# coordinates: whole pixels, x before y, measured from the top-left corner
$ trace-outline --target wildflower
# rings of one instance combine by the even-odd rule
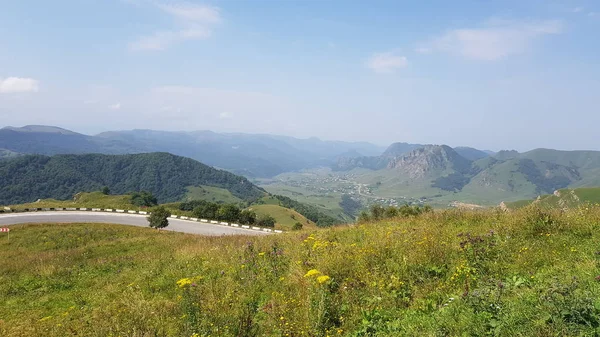
[[[192,280],[189,278],[182,278],[176,282],[178,287],[181,288],[186,287],[184,286],[190,285],[192,284]]]
[[[52,316],[47,316],[42,318],[38,321],[41,322],[48,320],[52,318]]]
[[[330,277],[326,275],[322,275],[322,276],[317,277],[317,282],[320,284],[322,284],[329,281],[330,279]]]
[[[311,269],[313,270],[309,270],[304,276],[305,277],[310,277],[314,276],[319,275],[322,273],[316,269]]]
[[[266,255],[265,254],[265,252],[261,252],[257,255],[262,256]]]

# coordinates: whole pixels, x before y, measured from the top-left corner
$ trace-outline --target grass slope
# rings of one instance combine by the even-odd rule
[[[598,255],[600,208],[592,207],[560,213],[530,208],[508,213],[491,211],[485,212],[442,211],[416,218],[398,219],[349,227],[262,237],[204,237],[112,225],[26,225],[12,227],[10,243],[0,236],[0,254],[3,258],[0,276],[0,336],[175,336],[207,335],[218,336],[483,336],[576,336],[597,334],[600,323],[600,259]]]
[[[83,192],[75,195],[75,197],[71,200],[43,199],[37,202],[13,205],[9,206],[10,208],[15,209],[38,208],[101,208],[118,209],[139,210],[140,208],[131,204],[130,200],[132,196],[128,195],[105,195],[100,192]]]
[[[242,202],[243,200],[233,195],[229,190],[222,188],[211,186],[191,186],[187,187],[187,191],[185,199],[190,200],[204,200],[212,202],[223,203],[229,203],[236,204]]]
[[[548,208],[564,209],[569,208],[575,208],[587,204],[600,204],[600,187],[591,187],[587,188],[565,189],[558,190],[556,194],[543,195],[534,200],[522,200],[514,202],[504,203],[510,209],[515,209],[524,207],[531,204],[534,204],[539,207]]]
[[[255,205],[248,208],[255,211],[258,216],[263,215],[269,215],[275,218],[276,222],[276,228],[280,228],[286,230],[291,230],[295,223],[300,222],[303,226],[303,228],[315,228],[316,226],[313,222],[307,219],[299,213],[291,209],[282,207],[282,206],[270,204],[263,205]]]

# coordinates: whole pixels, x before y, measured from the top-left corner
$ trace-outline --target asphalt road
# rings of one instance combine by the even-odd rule
[[[5,226],[28,223],[103,223],[129,225],[148,228],[148,223],[145,216],[140,215],[116,213],[75,211],[53,211],[49,212],[37,212],[10,214],[4,214],[0,215],[0,226]],[[229,235],[266,235],[269,233],[233,227],[231,227],[169,218],[169,225],[165,230],[195,234],[214,236]]]

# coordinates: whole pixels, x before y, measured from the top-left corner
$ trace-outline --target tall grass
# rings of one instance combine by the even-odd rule
[[[564,336],[593,335],[600,332],[600,251],[599,242],[600,207],[583,207],[565,212],[542,210],[530,207],[511,213],[497,211],[475,212],[453,210],[436,212],[416,217],[265,237],[230,237],[212,238],[109,225],[26,225],[13,228],[10,244],[0,236],[0,302],[0,336],[74,335],[101,336],[451,336],[465,335],[532,336]]]

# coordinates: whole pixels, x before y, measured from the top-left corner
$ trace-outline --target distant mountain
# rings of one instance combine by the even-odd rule
[[[7,127],[0,129],[0,149],[4,149],[15,153],[52,155],[57,154],[72,154],[95,153],[115,154],[144,152],[142,149],[133,147],[129,144],[113,140],[98,138],[77,133],[57,127],[45,126],[31,125],[20,128],[12,127]]]
[[[346,171],[359,167],[370,171],[354,171],[357,181],[373,184],[370,189],[376,189],[374,193],[380,197],[392,197],[399,196],[437,200],[458,200],[485,205],[496,204],[501,201],[510,201],[534,197],[538,195],[551,193],[555,190],[569,187],[600,186],[600,151],[563,151],[544,149],[538,149],[523,153],[515,151],[501,151],[492,156],[482,151],[469,148],[453,148],[443,145],[426,145],[409,152],[386,158],[382,155],[378,157],[342,158],[333,166],[334,170]]]
[[[335,171],[348,171],[357,168],[365,168],[373,170],[377,170],[385,168],[392,159],[403,154],[423,146],[420,144],[413,144],[396,142],[390,145],[381,155],[373,156],[342,156],[338,157],[336,162],[330,166]]]
[[[494,155],[495,158],[499,160],[506,160],[515,158],[519,156],[519,152],[518,152],[515,150],[502,150],[500,151]]]
[[[383,169],[389,166],[389,162],[396,161],[405,154],[410,153],[418,149],[425,148],[432,149],[434,148],[430,145],[403,143],[398,142],[392,144],[379,156],[349,157],[344,157],[338,158],[337,162],[331,166],[334,171],[348,171],[357,168],[365,168],[375,170]],[[469,160],[475,160],[487,157],[489,157],[489,155],[483,151],[467,147],[459,147],[452,149],[458,155]],[[444,145],[446,148],[451,149],[450,147]]]
[[[209,165],[221,168],[249,177],[269,177],[285,172],[299,170],[312,167],[331,165],[341,154],[353,151],[365,155],[377,155],[383,152],[383,148],[369,143],[355,142],[323,141],[315,138],[299,139],[283,136],[230,133],[217,133],[209,131],[173,132],[146,130],[115,131],[105,132],[95,136],[84,135],[56,127],[44,126],[26,126],[21,128],[7,127],[0,130],[0,148],[17,153],[50,155],[57,154],[76,154],[91,153],[118,154],[156,152],[167,152],[201,161]]]
[[[416,149],[408,153],[395,157],[389,161],[387,168],[401,171],[406,174],[412,179],[422,178],[432,173],[436,174],[450,170],[457,172],[465,173],[469,171],[472,163],[467,159],[459,155],[455,150],[448,146],[444,145],[428,145]]]
[[[454,149],[458,154],[467,159],[473,161],[485,158],[490,156],[494,154],[493,152],[489,151],[484,151],[469,147],[455,147]]]
[[[254,200],[266,195],[265,191],[251,183],[246,179],[226,171],[218,170],[191,159],[164,153],[146,153],[127,155],[106,155],[98,154],[45,156],[41,155],[29,155],[0,161],[0,204],[15,204],[35,201],[37,199],[52,198],[64,200],[72,198],[75,193],[100,190],[104,186],[108,186],[113,194],[123,194],[133,191],[147,190],[153,193],[160,202],[171,202],[180,200],[185,196],[187,187],[204,185],[227,189],[235,196],[243,200]]]
[[[413,144],[397,142],[392,144],[391,144],[381,156],[381,157],[386,158],[394,158],[396,157],[412,151],[419,148],[423,147],[425,145],[419,144]]]

